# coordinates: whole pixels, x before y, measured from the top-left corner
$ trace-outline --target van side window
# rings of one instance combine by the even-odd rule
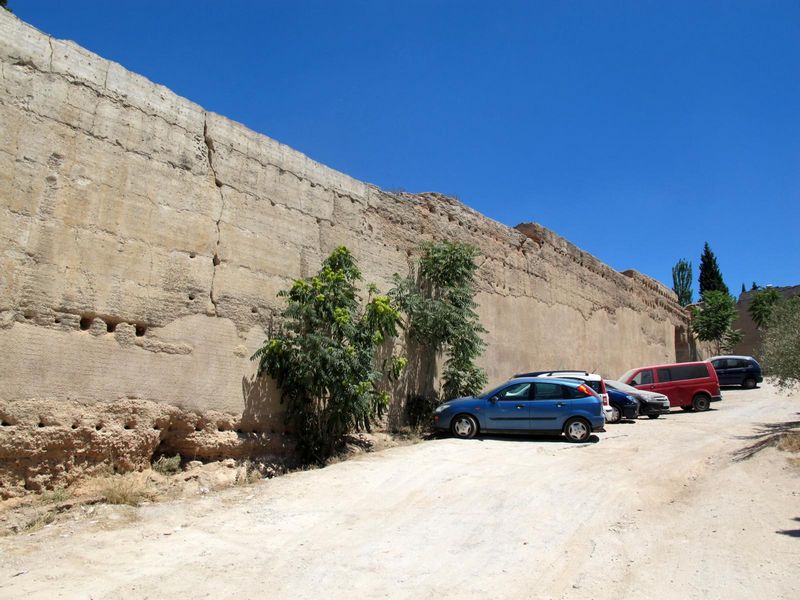
[[[652,370],[648,369],[637,373],[630,383],[633,386],[653,383],[653,377]]]
[[[658,376],[659,382],[668,382],[672,380],[671,370],[668,368],[662,368],[658,370]]]
[[[696,379],[708,377],[707,369],[705,365],[684,365],[671,367],[672,380],[679,380]]]

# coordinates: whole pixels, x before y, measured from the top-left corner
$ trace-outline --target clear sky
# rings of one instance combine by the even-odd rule
[[[634,268],[671,286],[671,266],[682,256],[694,262],[696,295],[699,258],[705,240],[712,246],[728,287],[737,295],[742,284],[800,285],[800,1],[669,0],[516,2],[451,0],[269,1],[139,0],[135,2],[8,0],[17,15],[49,34],[72,40],[199,103],[293,147],[334,168],[387,189],[445,192],[506,225],[535,220],[619,270]]]

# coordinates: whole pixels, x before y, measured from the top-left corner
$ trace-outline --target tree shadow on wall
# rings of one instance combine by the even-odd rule
[[[271,377],[260,377],[254,374],[242,377],[242,393],[244,405],[241,421],[241,429],[248,432],[269,433],[282,432],[286,430],[285,415],[284,407],[281,403],[281,395],[276,383]]]
[[[410,336],[406,335],[403,341],[399,346],[408,362],[405,368],[396,381],[388,384],[386,390],[391,394],[391,400],[388,408],[386,426],[391,430],[396,430],[409,424],[409,412],[414,412],[412,404],[416,402],[434,402],[438,395],[436,388],[437,370],[437,357],[434,351],[414,341]],[[377,354],[377,360],[379,365],[392,356],[397,341],[390,341],[380,347]]]

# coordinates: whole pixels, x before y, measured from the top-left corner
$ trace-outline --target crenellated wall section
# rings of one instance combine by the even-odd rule
[[[282,304],[275,295],[297,277],[313,274],[330,250],[343,243],[355,254],[367,279],[387,290],[392,273],[406,274],[421,240],[456,239],[480,247],[479,313],[489,333],[483,363],[493,383],[523,369],[580,367],[615,376],[634,365],[674,360],[687,319],[671,291],[632,270],[621,274],[538,224],[505,227],[454,200],[438,194],[389,193],[323,166],[290,148],[203,108],[70,42],[53,39],[0,10],[0,390],[0,490],[41,489],[104,462],[102,432],[142,448],[142,457],[173,450],[208,458],[227,453],[287,453],[291,447],[274,387],[255,378],[250,356],[273,325]],[[34,455],[22,460],[19,448],[47,447],[51,458],[66,450],[74,436],[83,436],[83,454],[56,474]],[[404,397],[397,397],[389,420],[400,422]]]

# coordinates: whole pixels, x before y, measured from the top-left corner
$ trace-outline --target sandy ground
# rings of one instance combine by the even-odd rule
[[[742,463],[731,459],[759,423],[799,419],[800,397],[787,398],[768,386],[752,391],[730,390],[708,413],[673,413],[665,417],[610,426],[597,443],[579,445],[543,438],[441,439],[364,456],[320,470],[302,472],[195,499],[134,508],[113,507],[33,532],[0,539],[0,598],[578,598],[800,598],[800,466],[790,455],[771,448]]]

